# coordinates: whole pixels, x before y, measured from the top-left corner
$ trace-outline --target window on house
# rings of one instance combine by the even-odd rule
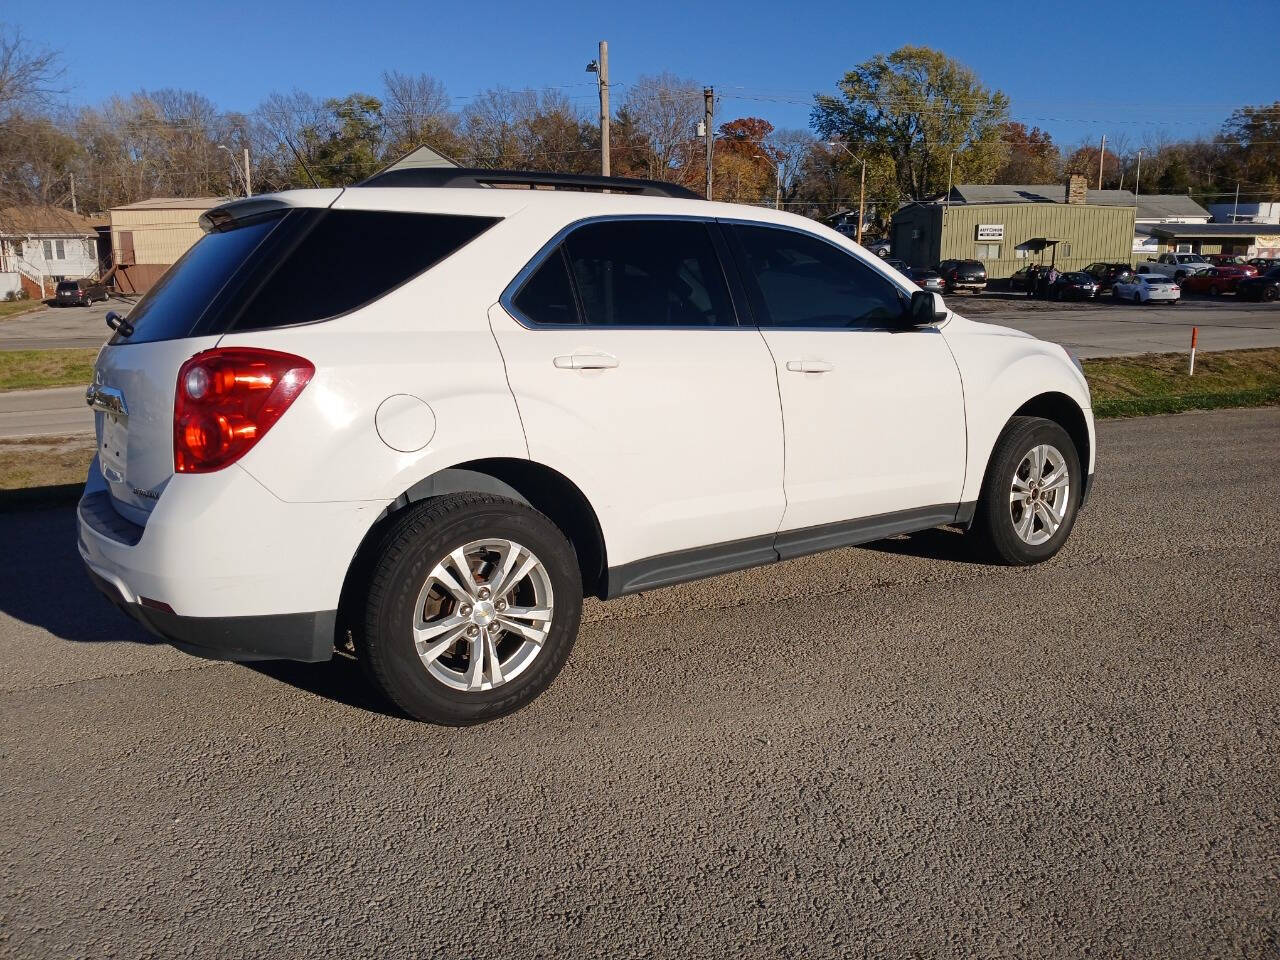
[[[45,261],[65,260],[65,240],[43,240],[43,251]]]
[[[1191,243],[1179,243],[1176,247],[1176,252],[1181,253],[1189,253],[1193,252]]]
[[[45,240],[42,245],[43,247],[43,259],[50,262],[53,258],[53,246],[51,241]]]
[[[1066,242],[1062,242],[1057,245],[1057,254],[1064,258],[1070,258],[1072,254],[1072,244],[1068,241]]]
[[[1023,247],[1015,247],[1015,258],[1020,260],[1028,258],[1029,250]]]
[[[975,258],[981,260],[996,260],[1000,259],[1001,251],[1001,244],[997,243],[977,243],[975,246]]]

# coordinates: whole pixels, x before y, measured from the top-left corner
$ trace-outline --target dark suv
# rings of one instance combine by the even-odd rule
[[[937,270],[942,279],[946,292],[951,293],[961,289],[984,291],[987,284],[987,273],[983,264],[976,260],[944,260],[938,265]]]
[[[1091,276],[1098,286],[1098,294],[1103,293],[1113,288],[1116,283],[1124,281],[1134,272],[1131,265],[1124,263],[1112,263],[1099,262],[1089,264],[1082,272]]]
[[[106,285],[96,280],[86,278],[77,280],[66,280],[58,283],[55,292],[54,303],[61,306],[72,305],[87,306],[96,300],[106,301],[110,298]]]

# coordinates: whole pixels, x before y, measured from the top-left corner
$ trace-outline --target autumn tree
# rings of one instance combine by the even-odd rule
[[[1226,180],[1233,179],[1245,186],[1255,199],[1280,200],[1280,99],[1269,105],[1237,109],[1224,124],[1221,135],[1217,139],[1223,154],[1223,172]]]
[[[999,134],[1006,153],[1004,161],[994,174],[994,182],[1006,184],[1039,184],[1054,183],[1058,181],[1062,161],[1057,147],[1048,133],[1036,127],[1029,129],[1022,122],[1008,121],[1000,125]]]
[[[938,51],[923,46],[905,46],[890,54],[874,56],[846,73],[835,95],[818,94],[811,116],[811,125],[821,139],[842,141],[855,151],[884,157],[892,166],[893,180],[885,200],[926,199],[944,190],[951,158],[967,180],[988,183],[1002,161],[1001,126],[1007,119],[1009,99],[999,91],[988,91],[969,68]]]
[[[694,185],[699,184],[704,164],[698,152],[702,142],[696,135],[696,128],[703,115],[703,97],[701,87],[689,80],[664,73],[639,77],[629,88],[620,112],[626,128],[633,133],[635,145],[638,149],[638,174],[652,179],[675,180]]]

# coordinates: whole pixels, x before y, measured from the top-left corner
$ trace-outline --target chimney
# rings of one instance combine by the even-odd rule
[[[1084,175],[1070,174],[1067,181],[1066,190],[1066,204],[1087,204],[1087,181]]]

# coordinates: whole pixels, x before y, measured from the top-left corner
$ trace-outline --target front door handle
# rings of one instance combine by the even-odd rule
[[[808,360],[794,360],[786,362],[786,369],[791,372],[808,373],[820,373],[832,371],[834,369],[834,365],[828,361],[807,359]]]
[[[559,369],[582,370],[618,368],[619,362],[616,357],[605,354],[574,354],[558,356],[553,359],[554,366]]]

